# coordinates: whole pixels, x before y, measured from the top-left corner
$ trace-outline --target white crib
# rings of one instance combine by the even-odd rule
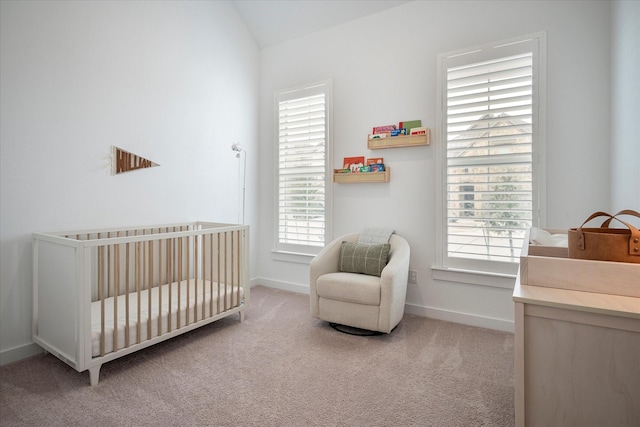
[[[249,300],[248,271],[249,226],[201,222],[146,227],[33,234],[33,341],[81,373],[89,369],[91,386],[97,384],[102,364],[238,312],[242,323]]]

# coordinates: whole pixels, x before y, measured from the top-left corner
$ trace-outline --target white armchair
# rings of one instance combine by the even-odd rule
[[[367,330],[388,333],[401,321],[404,313],[410,256],[410,248],[408,242],[403,238],[393,233],[389,239],[390,249],[388,262],[382,271],[380,277],[364,274],[341,272],[339,266],[342,242],[358,243],[359,232],[340,237],[329,244],[310,263],[310,307],[312,316],[329,322]]]

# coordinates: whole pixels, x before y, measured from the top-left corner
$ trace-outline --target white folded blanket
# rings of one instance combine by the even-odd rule
[[[365,228],[360,234],[359,238],[358,243],[365,244],[383,244],[388,243],[391,235],[396,232],[392,229],[384,228]]]
[[[545,230],[540,228],[532,227],[530,233],[530,244],[548,246],[568,247],[568,234],[552,234]]]

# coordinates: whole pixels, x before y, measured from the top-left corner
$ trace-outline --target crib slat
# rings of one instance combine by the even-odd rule
[[[142,272],[140,267],[141,249],[141,242],[136,242],[136,250],[135,269],[136,273],[135,278],[135,284],[137,295],[137,313],[136,336],[136,343],[141,343],[141,280],[141,276]]]
[[[100,343],[100,355],[104,357],[105,351],[105,318],[104,313],[105,309],[104,288],[104,246],[100,246],[98,249],[98,270],[99,274],[98,279],[98,298],[100,301],[100,322],[101,326]]]
[[[152,241],[147,241],[145,246],[147,247],[147,251],[148,263],[145,272],[148,276],[148,280],[145,280],[147,287],[148,314],[147,323],[147,340],[152,338],[152,299],[153,277],[153,252]]]
[[[214,298],[214,292],[213,288],[214,278],[214,270],[213,239],[213,234],[211,234],[210,237],[211,256],[210,265],[211,270],[210,277],[210,290],[211,298],[210,307],[210,311],[212,315],[214,314],[213,310],[214,310],[213,302]],[[217,305],[216,307],[216,315],[217,313]]]
[[[111,258],[111,245],[106,245],[106,252],[107,260],[106,264],[107,268],[106,271],[107,275],[106,282],[107,287],[105,296],[107,297],[113,296],[112,285],[112,278],[111,273],[113,264]],[[107,233],[107,238],[110,238],[110,233]]]
[[[241,232],[242,231],[238,230],[235,232],[236,236],[236,243],[235,248],[236,246],[235,256],[236,264],[234,268],[237,276],[236,281],[235,294],[236,302],[233,307],[238,307],[240,304],[240,298],[241,280],[240,261],[241,257],[240,253],[241,237]]]
[[[234,231],[231,231],[231,239],[230,237],[231,244],[230,253],[231,257],[230,261],[231,271],[231,286],[230,299],[229,303],[231,309],[234,305],[233,306],[233,302],[234,284],[235,286],[234,277]]]
[[[178,269],[178,293],[177,291],[178,299],[177,322],[177,328],[179,329],[181,326],[181,291],[182,279],[183,259],[182,255],[183,237],[178,238],[179,243],[178,248],[178,257],[177,261]]]
[[[172,328],[172,296],[173,276],[172,278],[173,272],[171,269],[172,263],[171,264],[172,254],[172,240],[167,238],[166,243],[166,252],[167,274],[167,280],[169,284],[168,296],[169,300],[168,302],[169,310],[168,321],[167,319],[168,327],[168,332],[171,332]]]
[[[193,321],[196,322],[198,318],[197,313],[198,302],[197,281],[197,272],[196,268],[197,264],[197,260],[199,259],[198,246],[198,237],[193,235],[194,257],[193,262],[194,270],[193,268],[194,289],[195,293],[194,300],[194,316]]]
[[[221,237],[220,233],[217,233],[217,286],[218,300],[217,298],[218,304],[218,313],[220,313],[222,309],[221,292],[221,266],[220,262],[221,260],[221,255],[220,251],[221,247],[221,243],[220,239]]]
[[[130,286],[130,244],[131,243],[127,242],[125,248],[125,286],[126,290],[125,297],[125,347],[128,348],[130,344],[130,322],[129,318],[130,312],[129,300]]]
[[[182,309],[181,305],[182,299],[182,285],[181,281],[182,275],[182,238],[176,238],[176,250],[175,269],[176,267],[175,279],[178,289],[176,294],[178,298],[176,310],[176,329],[180,329],[180,312]]]
[[[118,336],[117,319],[118,321],[118,310],[119,280],[120,276],[119,253],[119,245],[109,245],[115,247],[113,248],[114,254],[114,292],[113,298],[114,302],[113,315],[113,352],[118,350],[117,340]],[[117,234],[119,238],[119,233],[117,233]]]
[[[225,231],[223,236],[224,238],[223,267],[224,265],[224,282],[223,280],[224,286],[223,290],[224,292],[224,301],[223,308],[225,312],[228,308],[227,303],[228,288],[227,290],[228,282],[228,259],[227,261],[228,253],[227,247],[228,245],[228,232]]]
[[[238,242],[237,247],[237,267],[238,275],[237,298],[237,306],[240,306],[241,292],[241,279],[242,275],[241,266],[241,247],[242,243],[241,236],[241,230],[238,230],[237,233]]]
[[[157,283],[158,291],[158,321],[157,323],[158,335],[162,334],[162,292],[161,284],[163,283],[162,278],[162,260],[161,256],[162,252],[162,240],[157,240],[158,250],[158,285]],[[158,233],[161,233],[160,229],[158,229]]]
[[[206,294],[205,273],[204,269],[206,264],[205,263],[205,252],[206,236],[202,234],[201,238],[202,252],[201,250],[202,255],[201,262],[201,268],[202,290],[202,308],[201,306],[202,314],[202,319],[205,319],[206,315],[206,297],[205,299]]]
[[[185,325],[190,325],[190,311],[189,307],[190,297],[190,258],[189,243],[190,237],[187,237],[186,242],[187,246],[186,255],[186,264],[185,266],[186,270],[185,274],[186,284],[186,298],[185,305],[186,309],[185,318]]]
[[[107,248],[107,282],[106,280],[107,288],[107,292],[105,296],[108,297],[113,296],[112,285],[112,279],[111,275],[112,269],[113,264],[111,260],[111,245],[107,245],[106,250]],[[107,233],[107,238],[111,238],[111,233]]]

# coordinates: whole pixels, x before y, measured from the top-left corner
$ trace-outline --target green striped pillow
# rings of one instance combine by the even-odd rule
[[[362,244],[342,242],[339,264],[339,271],[345,272],[365,274],[380,277],[382,271],[387,263],[390,250],[390,244]]]

